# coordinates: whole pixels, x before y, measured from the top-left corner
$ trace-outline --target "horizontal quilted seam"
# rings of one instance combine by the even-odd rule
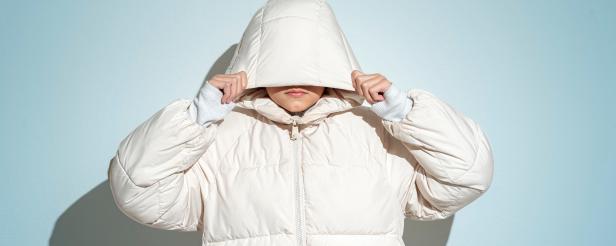
[[[275,234],[268,234],[260,235],[245,237],[239,237],[231,239],[215,241],[206,241],[206,242],[214,244],[216,243],[220,243],[232,241],[242,240],[246,240],[259,238],[266,237],[279,237],[285,235],[291,236],[295,236],[294,234],[286,233],[277,233]]]

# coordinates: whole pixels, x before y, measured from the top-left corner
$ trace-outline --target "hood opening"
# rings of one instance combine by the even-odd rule
[[[334,97],[339,99],[350,103],[352,107],[356,107],[362,105],[366,99],[359,95],[354,91],[345,90],[339,88],[325,87],[321,98],[328,97]],[[254,88],[250,88],[243,91],[238,98],[238,106],[245,106],[246,104],[256,100],[258,98],[269,98],[265,87],[256,87]]]

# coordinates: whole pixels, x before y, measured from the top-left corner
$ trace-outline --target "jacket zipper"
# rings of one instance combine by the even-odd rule
[[[292,121],[291,130],[291,140],[295,151],[294,155],[295,161],[295,184],[296,190],[297,212],[297,238],[299,246],[306,246],[305,231],[304,195],[303,178],[302,172],[301,143],[302,139],[296,141],[299,137],[299,131],[297,121],[297,117],[293,117]]]

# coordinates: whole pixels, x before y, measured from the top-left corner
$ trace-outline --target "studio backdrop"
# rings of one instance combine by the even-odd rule
[[[411,245],[616,245],[613,229],[616,225],[614,181],[616,171],[615,144],[616,38],[614,1],[512,1],[351,1],[329,0],[364,72],[380,72],[401,89],[419,88],[429,91],[477,122],[488,136],[494,152],[494,178],[490,189],[476,201],[448,219],[428,222],[406,220],[404,241]],[[225,71],[247,22],[264,1],[3,1],[0,5],[0,176],[1,206],[0,245],[201,245],[201,234],[156,230],[139,225],[122,214],[113,203],[107,179],[107,168],[121,140],[139,124],[165,105],[178,98],[192,98],[208,76]]]

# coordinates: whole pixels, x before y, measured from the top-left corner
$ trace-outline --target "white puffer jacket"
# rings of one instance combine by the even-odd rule
[[[117,152],[111,161],[108,174],[114,199],[120,210],[135,221],[154,228],[185,231],[203,231],[203,245],[254,246],[260,245],[363,246],[401,246],[405,217],[418,220],[432,220],[446,218],[476,199],[487,190],[492,180],[493,162],[491,146],[478,124],[427,91],[414,88],[403,93],[414,102],[411,109],[401,121],[384,120],[363,104],[364,99],[354,93],[350,75],[353,69],[361,70],[328,4],[317,0],[270,1],[256,12],[242,38],[227,72],[246,71],[249,79],[248,88],[232,110],[211,124],[201,125],[189,114],[194,106],[190,100],[178,99],[165,106],[131,132],[120,144]],[[291,115],[267,97],[264,87],[285,85],[315,85],[327,87],[324,96],[301,115]]]

